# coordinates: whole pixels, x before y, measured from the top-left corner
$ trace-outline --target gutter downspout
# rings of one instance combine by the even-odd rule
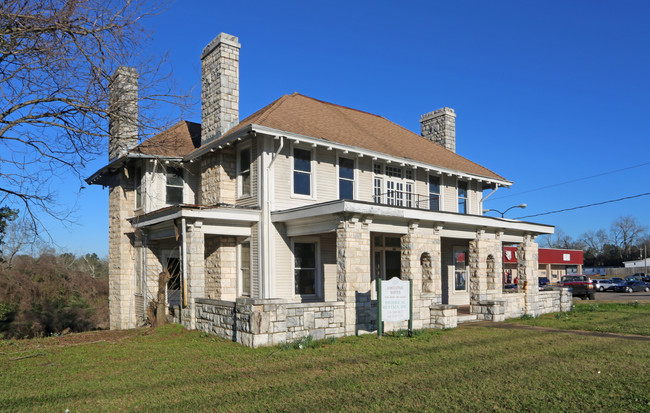
[[[260,240],[260,243],[263,247],[264,254],[260,254],[263,256],[263,271],[264,275],[262,285],[262,298],[270,298],[271,292],[271,249],[273,244],[270,239],[272,232],[270,212],[271,214],[271,195],[273,191],[270,190],[271,180],[271,169],[280,152],[282,151],[284,144],[284,137],[279,135],[280,141],[279,148],[272,155],[272,159],[266,167],[266,170],[264,176],[264,183],[263,187],[264,193],[264,205],[263,212],[264,226],[264,233]]]
[[[481,214],[483,214],[483,202],[489,198],[492,195],[499,189],[499,185],[497,184],[495,184],[495,188],[486,196],[482,198],[479,202]]]
[[[187,265],[186,242],[186,218],[181,218],[181,238],[182,246],[181,245],[182,260],[182,309],[187,307]]]

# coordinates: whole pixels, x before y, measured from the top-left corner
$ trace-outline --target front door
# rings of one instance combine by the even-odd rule
[[[385,235],[374,234],[373,237],[373,280],[378,279],[387,280],[394,277],[400,278],[401,274],[401,239],[400,235],[389,234]]]

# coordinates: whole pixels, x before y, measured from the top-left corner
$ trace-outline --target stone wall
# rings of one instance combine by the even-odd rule
[[[283,300],[277,299],[260,299],[238,298],[235,302],[218,300],[202,299],[196,300],[197,329],[229,339],[250,347],[277,345],[286,342],[291,342],[310,335],[316,340],[321,339],[344,336],[344,304],[340,302],[298,303],[287,303]]]
[[[126,171],[122,169],[114,173],[109,191],[109,316],[111,329],[121,329],[134,328],[136,323],[135,312],[131,311],[134,301],[135,254],[133,229],[127,219],[133,215],[134,207],[134,199],[133,182],[127,178]]]
[[[231,301],[235,300],[237,296],[237,265],[236,242],[235,237],[229,236],[206,236],[205,247],[206,298],[213,299]]]
[[[235,205],[236,195],[236,158],[234,149],[230,148],[203,156],[201,160],[201,181],[199,197],[198,198],[201,205],[211,206],[224,204],[231,205]]]

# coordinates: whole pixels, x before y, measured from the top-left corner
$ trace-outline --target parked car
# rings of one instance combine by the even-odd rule
[[[595,291],[593,283],[590,278],[585,275],[578,274],[580,275],[573,275],[563,276],[561,279],[561,285],[564,287],[570,287],[572,290],[572,296],[577,297],[575,296],[585,299],[595,300]]]
[[[550,285],[550,281],[548,277],[539,277],[538,279],[539,287],[544,287]]]
[[[636,273],[631,276],[625,277],[625,281],[643,281],[643,279],[645,275],[644,273]]]
[[[593,279],[592,281],[594,285],[594,287],[597,291],[602,292],[608,290],[611,286],[613,290],[613,285],[614,283],[609,279]]]
[[[641,291],[650,292],[650,283],[639,281],[628,281],[622,285],[615,287],[615,291],[620,292],[628,292],[628,293]]]

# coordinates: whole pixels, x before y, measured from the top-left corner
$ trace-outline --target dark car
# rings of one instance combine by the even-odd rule
[[[575,296],[585,299],[595,300],[595,291],[594,286],[590,278],[585,275],[579,275],[573,275],[563,276],[561,280],[561,285],[564,287],[570,287],[572,291],[572,296],[577,297]]]
[[[650,292],[650,284],[645,282],[639,281],[628,281],[620,286],[615,287],[615,291],[620,292],[628,292],[628,293],[641,291]]]
[[[539,277],[538,279],[539,287],[544,287],[550,285],[550,281],[548,277]]]

